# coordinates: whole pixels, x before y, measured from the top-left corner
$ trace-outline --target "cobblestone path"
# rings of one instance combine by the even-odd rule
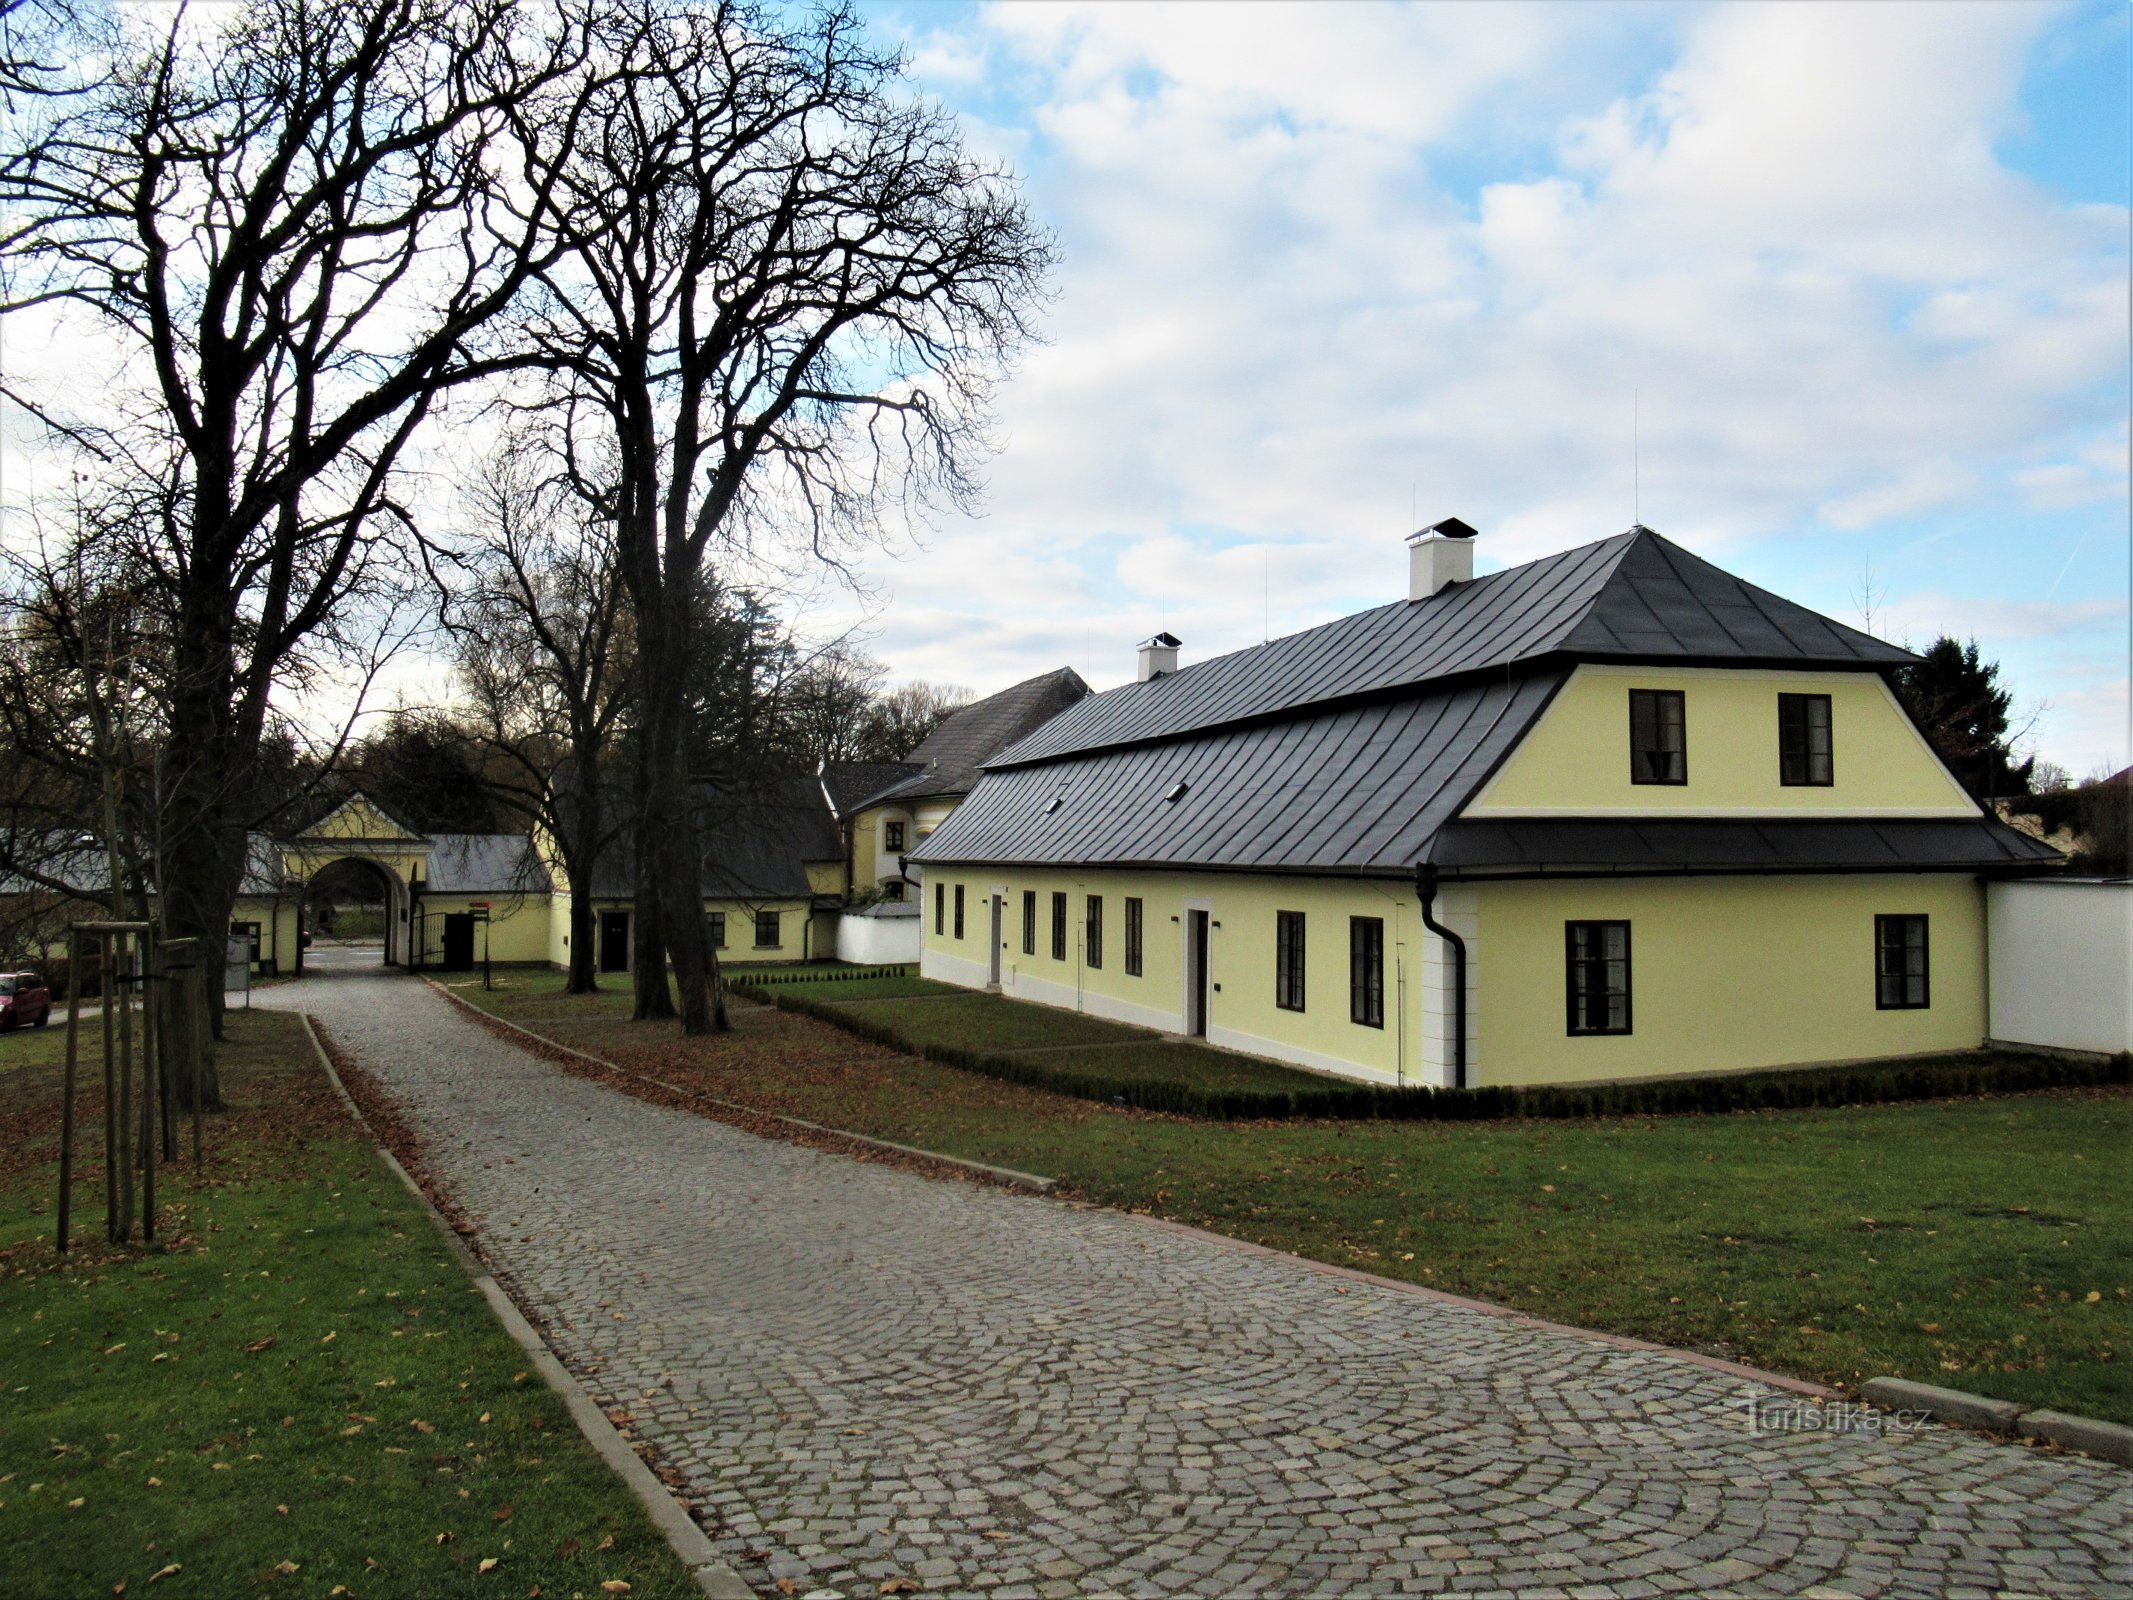
[[[274,1003],[311,1010],[387,1089],[425,1141],[430,1164],[598,1397],[624,1406],[689,1481],[721,1552],[764,1593],[875,1595],[896,1578],[932,1591],[1011,1597],[1495,1593],[1588,1596],[1677,1594],[2133,1594],[2133,1472],[1930,1427],[1907,1435],[1749,1432],[1743,1382],[1667,1354],[1632,1351],[1318,1273],[1113,1214],[848,1160],[649,1105],[561,1071],[484,1031],[422,985],[370,970],[270,991]]]

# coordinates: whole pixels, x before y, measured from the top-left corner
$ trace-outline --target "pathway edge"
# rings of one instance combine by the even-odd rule
[[[840,1129],[784,1114],[770,1112],[714,1096],[694,1088],[672,1082],[567,1045],[478,1007],[426,975],[423,982],[485,1025],[530,1039],[546,1050],[557,1051],[602,1068],[711,1105],[879,1149],[953,1166],[1013,1187],[1049,1195],[1059,1180]]]
[[[634,1494],[708,1600],[753,1600],[753,1591],[719,1555],[705,1533],[623,1439],[602,1410],[555,1355],[497,1279],[488,1272],[392,1151],[384,1144],[346,1088],[307,1011],[298,1013],[313,1050],[334,1090],[389,1170],[413,1195],[497,1317],[551,1389],[557,1393],[586,1441]]]

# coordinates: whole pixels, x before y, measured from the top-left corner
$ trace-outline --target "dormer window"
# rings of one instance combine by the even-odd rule
[[[1633,785],[1686,785],[1685,697],[1683,692],[1633,689],[1629,692],[1632,771]]]

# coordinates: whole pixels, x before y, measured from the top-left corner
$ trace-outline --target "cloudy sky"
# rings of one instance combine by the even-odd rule
[[[1064,259],[1046,335],[1006,391],[986,516],[942,525],[869,572],[879,592],[871,645],[897,675],[992,689],[1067,661],[1102,688],[1130,676],[1133,642],[1165,624],[1200,658],[1405,594],[1403,534],[1450,513],[1477,525],[1484,571],[1645,524],[1761,584],[1898,640],[1971,633],[2004,662],[2044,753],[2079,775],[2128,762],[2128,13],[2121,4],[1519,5],[944,5],[883,0],[868,15],[909,50],[917,84],[963,114],[974,142],[1014,164]]]

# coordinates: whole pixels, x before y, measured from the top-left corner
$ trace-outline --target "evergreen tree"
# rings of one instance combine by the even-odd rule
[[[2000,685],[1999,664],[1983,659],[1977,641],[1962,642],[1943,634],[1922,652],[1918,663],[1897,669],[1892,686],[1942,758],[1973,795],[1981,799],[2008,798],[2029,794],[2035,757],[2016,762],[2009,717],[2013,694]]]

